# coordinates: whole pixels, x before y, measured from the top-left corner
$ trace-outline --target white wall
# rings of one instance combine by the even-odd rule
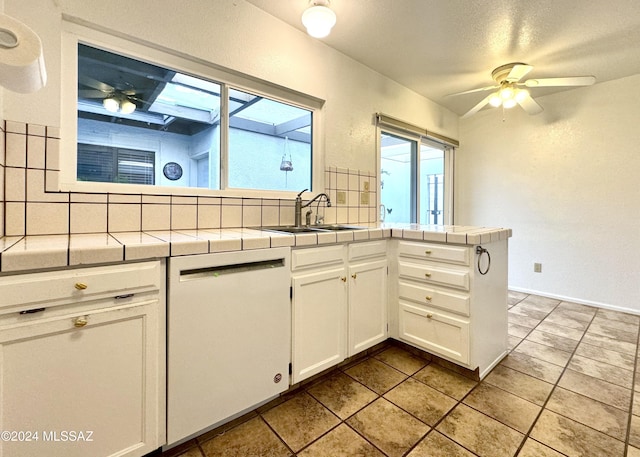
[[[502,111],[498,109],[483,111],[471,118],[461,121],[460,130],[461,145],[456,158],[456,224],[495,225],[513,228],[509,258],[509,287],[577,301],[640,311],[640,74],[635,76],[538,98],[545,111],[537,116],[528,116],[518,108],[506,112],[506,120],[502,122]],[[542,262],[542,273],[533,273],[533,262]]]
[[[428,128],[453,138],[458,138],[458,117],[453,113],[420,96],[276,19],[242,0],[108,0],[4,0],[6,12],[32,27],[42,38],[49,79],[48,87],[39,92],[25,96],[4,92],[4,117],[8,119],[60,127],[61,79],[71,77],[70,69],[61,67],[61,14],[74,17],[95,28],[102,28],[172,49],[189,56],[194,57],[326,100],[325,136],[326,154],[325,165],[372,171],[376,169],[375,133],[373,114],[379,111]]]

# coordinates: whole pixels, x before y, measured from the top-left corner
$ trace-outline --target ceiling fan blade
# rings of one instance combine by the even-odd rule
[[[79,90],[77,95],[81,98],[104,98],[109,94],[107,93],[99,90],[95,90],[92,89],[88,90]]]
[[[450,94],[446,95],[449,96],[454,96],[472,93],[484,91],[489,90],[496,89],[500,87],[499,85],[492,85],[494,86],[489,86],[481,88],[468,90],[466,91]]]
[[[529,73],[533,68],[533,66],[522,64],[515,64],[512,69],[505,79],[512,82],[517,82]]]
[[[523,99],[516,102],[523,108],[523,110],[530,115],[535,115],[541,113],[543,110],[542,106],[537,103],[532,97],[528,96]]]
[[[464,119],[469,117],[476,113],[489,103],[489,99],[494,95],[490,94],[477,104],[461,117],[461,119]]]
[[[92,78],[85,75],[79,75],[78,79],[81,84],[103,92],[106,93],[114,92],[115,88],[107,84]]]
[[[541,87],[564,86],[586,86],[594,84],[597,79],[593,76],[579,76],[577,77],[546,78],[540,79],[530,79],[524,82],[524,85],[528,87]]]

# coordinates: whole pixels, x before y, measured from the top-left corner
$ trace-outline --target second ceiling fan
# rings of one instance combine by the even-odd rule
[[[517,62],[503,65],[493,70],[492,77],[497,84],[494,85],[452,94],[459,95],[492,90],[494,91],[463,115],[462,118],[466,118],[480,111],[484,106],[489,105],[497,107],[511,108],[519,104],[529,115],[537,114],[543,111],[542,107],[532,98],[527,88],[544,87],[579,86],[587,86],[595,83],[595,76],[560,77],[556,78],[530,79],[521,82],[519,81],[532,70],[533,66]]]

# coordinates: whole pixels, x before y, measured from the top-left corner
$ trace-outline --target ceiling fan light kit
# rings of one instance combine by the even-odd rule
[[[492,77],[497,84],[492,86],[460,92],[452,95],[459,95],[491,90],[497,90],[492,94],[486,97],[461,117],[466,118],[481,110],[487,104],[496,108],[501,106],[506,109],[512,108],[518,105],[522,107],[524,111],[531,115],[541,113],[543,109],[531,96],[528,90],[519,86],[534,88],[539,87],[584,86],[595,84],[595,76],[562,77],[558,78],[530,79],[523,82],[519,81],[531,71],[533,67],[523,63],[517,62],[500,66],[492,71]]]
[[[103,99],[102,105],[105,109],[110,112],[116,113],[129,114],[133,113],[136,109],[136,105],[127,98],[125,97],[120,99],[116,96],[110,96]]]
[[[310,7],[305,10],[302,15],[302,22],[310,36],[317,38],[323,38],[329,35],[330,32],[337,20],[336,15],[329,7],[329,0],[310,0],[309,3]]]

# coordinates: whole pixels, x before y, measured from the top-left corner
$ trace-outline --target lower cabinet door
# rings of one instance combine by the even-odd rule
[[[347,280],[345,267],[323,270],[292,276],[293,295],[292,318],[293,327],[292,350],[292,383],[294,384],[335,365],[345,359],[346,353]]]
[[[154,300],[145,304],[91,311],[85,315],[72,314],[52,319],[43,319],[0,328],[0,421],[3,430],[16,432],[0,442],[0,455],[10,457],[57,456],[73,457],[142,456],[161,446],[158,435],[164,424],[160,423],[158,302]]]
[[[469,365],[469,321],[428,308],[407,303],[400,302],[399,333],[401,339],[414,344],[426,350],[451,361]]]

